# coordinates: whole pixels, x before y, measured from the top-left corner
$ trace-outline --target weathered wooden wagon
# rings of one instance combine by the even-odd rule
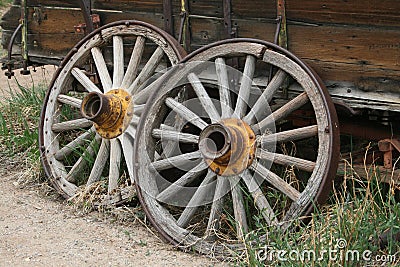
[[[45,171],[58,191],[69,199],[89,193],[100,196],[98,204],[118,204],[129,200],[136,192],[149,219],[157,230],[173,244],[207,254],[227,255],[231,250],[243,249],[242,239],[248,232],[266,228],[288,230],[295,220],[310,213],[316,205],[326,200],[337,170],[340,153],[339,133],[379,142],[379,148],[383,161],[379,169],[385,179],[398,179],[399,171],[393,162],[399,151],[400,73],[400,2],[392,0],[381,1],[313,0],[300,1],[172,0],[157,1],[105,0],[58,1],[54,0],[16,0],[2,20],[2,44],[9,52],[3,63],[6,75],[12,77],[14,68],[22,68],[22,73],[28,74],[30,66],[54,64],[59,66],[44,101],[39,132],[41,157]]]

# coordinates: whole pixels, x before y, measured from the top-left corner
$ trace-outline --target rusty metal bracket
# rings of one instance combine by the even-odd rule
[[[6,67],[7,71],[5,71],[5,76],[7,76],[9,80],[13,75],[14,77],[14,72],[12,71],[14,66],[14,63],[12,59],[12,48],[18,33],[21,29],[23,25],[21,24],[20,23],[13,33],[10,39],[8,46],[8,52],[7,61],[4,65],[4,70]]]
[[[85,33],[86,35],[90,32],[88,32],[87,24],[85,23],[81,23],[83,24],[75,25],[74,28],[76,33]],[[92,24],[94,28],[95,29],[99,28],[100,24],[100,18],[98,14],[94,14],[90,15],[92,23]]]
[[[232,7],[231,0],[224,0],[223,3],[224,21],[224,26],[227,34],[227,38],[236,38],[238,34],[238,30],[237,27],[233,27],[232,24]]]
[[[19,72],[23,75],[30,75],[30,71],[26,68],[28,68],[28,60],[29,62],[28,53],[28,13],[27,0],[22,0],[21,3],[21,15],[20,24],[22,24],[21,48],[21,52],[23,59],[23,69]]]
[[[185,0],[181,0],[181,14],[180,12],[181,19],[179,33],[178,39],[178,43],[183,44],[183,46],[186,51],[190,51],[190,37],[191,39],[190,33],[189,6],[187,1]]]
[[[163,0],[163,5],[164,23],[164,30],[171,35],[174,36],[174,22],[172,12],[172,0]]]
[[[85,22],[84,24],[80,24],[76,26],[74,26],[76,32],[84,32],[86,36],[87,35],[95,29],[99,27],[100,23],[100,19],[99,15],[95,14],[92,14],[92,9],[91,0],[79,0],[79,5],[81,9]]]
[[[287,25],[286,17],[285,0],[278,0],[277,3],[277,31],[276,44],[286,49],[288,49]]]
[[[393,167],[393,150],[398,150],[396,151],[400,152],[400,140],[398,139],[383,139],[378,142],[378,146],[380,151],[384,153],[384,168],[388,169],[392,169]]]
[[[277,3],[277,13],[276,24],[277,22],[274,38],[274,43],[286,49],[288,49],[287,33],[286,22],[285,0],[278,0]],[[271,66],[269,76],[269,81],[273,80],[272,79],[274,70],[273,66]],[[287,90],[283,92],[287,97]]]

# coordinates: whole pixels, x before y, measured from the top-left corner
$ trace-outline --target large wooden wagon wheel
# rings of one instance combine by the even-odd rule
[[[79,192],[85,192],[99,196],[94,202],[103,204],[122,202],[134,193],[131,181],[133,172],[132,155],[136,127],[151,89],[143,89],[145,82],[157,72],[179,61],[184,51],[173,38],[161,30],[149,24],[137,21],[121,21],[106,25],[87,36],[73,48],[62,63],[49,88],[43,106],[40,125],[40,139],[41,159],[46,173],[58,191],[68,199]]]
[[[311,212],[315,204],[325,201],[337,168],[339,147],[338,124],[336,114],[328,93],[315,74],[303,63],[288,51],[267,42],[249,39],[232,39],[212,44],[190,54],[166,76],[164,82],[154,94],[144,113],[137,132],[135,147],[135,174],[138,196],[149,219],[163,236],[180,247],[212,255],[227,255],[231,249],[244,249],[243,240],[251,231],[270,229],[288,230],[296,219]],[[244,75],[240,77],[230,71],[229,62],[233,63]],[[284,98],[288,88],[290,97]],[[274,74],[268,80],[270,69]]]

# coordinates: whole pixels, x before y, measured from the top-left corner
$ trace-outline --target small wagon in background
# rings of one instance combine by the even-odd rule
[[[14,70],[22,67],[22,74],[29,74],[31,67],[51,64],[59,66],[44,100],[39,131],[41,158],[46,173],[57,190],[67,198],[77,199],[95,193],[97,205],[124,203],[137,194],[147,216],[156,229],[171,243],[209,255],[227,255],[231,251],[245,248],[241,239],[249,232],[266,226],[288,230],[296,219],[310,214],[317,204],[326,201],[335,175],[347,169],[338,158],[357,154],[356,148],[346,145],[340,150],[339,134],[345,138],[358,138],[377,143],[373,156],[366,159],[379,163],[378,169],[383,180],[400,183],[400,169],[395,163],[400,151],[400,2],[392,0],[382,1],[308,1],[166,0],[161,1],[105,0],[58,1],[54,0],[16,0],[2,19],[2,44],[9,54],[2,60],[6,75],[11,78]],[[351,171],[365,170],[355,160]]]

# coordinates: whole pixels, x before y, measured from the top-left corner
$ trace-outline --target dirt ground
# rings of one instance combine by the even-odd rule
[[[0,266],[205,266],[224,265],[199,255],[190,254],[175,250],[171,246],[164,243],[148,229],[137,221],[121,221],[114,216],[98,212],[82,215],[64,201],[53,194],[47,197],[39,191],[44,186],[21,186],[17,181],[23,179],[23,173],[16,172],[10,175],[0,177]]]
[[[10,169],[7,162],[0,163],[0,266],[164,266],[220,266],[224,264],[196,254],[185,253],[175,249],[161,240],[147,227],[132,218],[124,221],[109,214],[100,212],[93,212],[83,215],[58,196],[53,191],[48,197],[43,191],[50,191],[45,185],[22,185],[21,181],[25,180],[24,171],[18,171],[16,167]],[[15,78],[9,80],[0,72],[0,99],[9,96],[11,91],[18,90],[18,83],[30,89],[33,85],[48,84],[56,68],[48,65],[45,69],[40,68],[29,76],[20,76],[19,71],[15,71]]]

